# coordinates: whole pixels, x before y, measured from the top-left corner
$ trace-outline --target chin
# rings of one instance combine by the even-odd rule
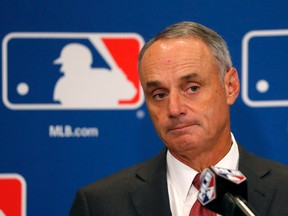
[[[171,138],[170,141],[166,142],[167,143],[166,146],[170,149],[174,150],[175,151],[183,151],[190,150],[198,146],[202,142],[198,139],[191,139],[191,136],[188,140],[187,138],[176,139],[171,142]]]

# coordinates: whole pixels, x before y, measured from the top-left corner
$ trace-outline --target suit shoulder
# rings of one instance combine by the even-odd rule
[[[288,166],[276,161],[262,157],[256,155],[250,152],[248,152],[246,153],[250,155],[250,157],[254,157],[256,159],[252,162],[255,163],[260,167],[273,169],[277,170],[281,172],[285,172],[283,173],[288,175]]]
[[[140,181],[145,181],[147,180],[156,173],[158,168],[163,166],[163,163],[166,163],[166,157],[163,157],[166,155],[166,151],[167,150],[163,149],[160,154],[150,159],[131,166],[111,175],[100,179],[81,188],[84,193],[88,193],[97,191],[99,193],[103,192],[107,194],[107,190],[113,191],[118,190],[118,191],[122,190],[122,191],[131,186],[131,180],[137,179]]]
[[[87,191],[100,189],[104,189],[108,187],[110,187],[116,184],[124,184],[130,179],[135,177],[135,171],[140,168],[141,168],[143,161],[142,163],[136,164],[130,167],[124,169],[108,176],[101,178],[81,188],[82,190]]]
[[[287,179],[288,177],[288,166],[285,165],[281,163],[268,159],[259,157],[262,164],[268,168],[270,168],[270,174],[273,175],[274,175],[275,179]],[[288,182],[286,181],[285,181],[287,185],[288,187]]]
[[[265,180],[267,179],[267,180],[275,182],[283,181],[282,183],[283,184],[287,184],[288,186],[288,183],[285,183],[283,180],[288,178],[288,166],[285,165],[281,163],[265,158],[258,156],[241,148],[240,149],[240,170],[242,166],[243,169],[249,173],[251,173],[255,174]]]

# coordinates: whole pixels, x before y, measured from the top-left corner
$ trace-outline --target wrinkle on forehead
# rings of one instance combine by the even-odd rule
[[[207,46],[202,40],[198,39],[188,38],[190,39],[169,39],[156,41],[153,45],[151,45],[144,55],[140,66],[142,66],[145,60],[149,59],[148,63],[153,64],[161,61],[161,64],[165,63],[166,64],[170,64],[174,62],[181,56],[181,60],[192,60],[196,61],[208,55],[214,58],[210,50]],[[197,56],[193,53],[197,52]]]
[[[148,81],[155,81],[163,75],[158,74],[158,71],[165,71],[165,74],[176,73],[180,75],[187,73],[191,73],[192,71],[199,72],[198,69],[206,67],[210,64],[213,63],[217,64],[215,59],[210,50],[207,46],[202,40],[198,39],[191,38],[187,39],[173,39],[161,40],[157,41],[147,50],[142,59],[140,67],[140,78],[143,85]]]

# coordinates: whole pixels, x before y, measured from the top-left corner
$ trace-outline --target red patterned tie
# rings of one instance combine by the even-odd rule
[[[202,206],[202,205],[197,199],[193,205],[190,212],[189,216],[216,216],[216,213],[213,212],[209,210]],[[192,183],[199,191],[200,185],[200,173],[198,173],[195,177]]]

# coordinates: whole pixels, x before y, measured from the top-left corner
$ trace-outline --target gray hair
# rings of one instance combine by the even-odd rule
[[[190,38],[189,37],[201,39],[210,49],[213,55],[216,59],[219,67],[219,76],[221,81],[223,81],[225,73],[231,69],[232,63],[229,51],[226,43],[219,34],[212,30],[200,24],[193,22],[189,22],[185,21],[170,26],[160,33],[155,37],[145,44],[141,50],[139,55],[138,64],[139,72],[140,70],[140,65],[143,57],[148,48],[153,45],[157,41],[164,39]]]

